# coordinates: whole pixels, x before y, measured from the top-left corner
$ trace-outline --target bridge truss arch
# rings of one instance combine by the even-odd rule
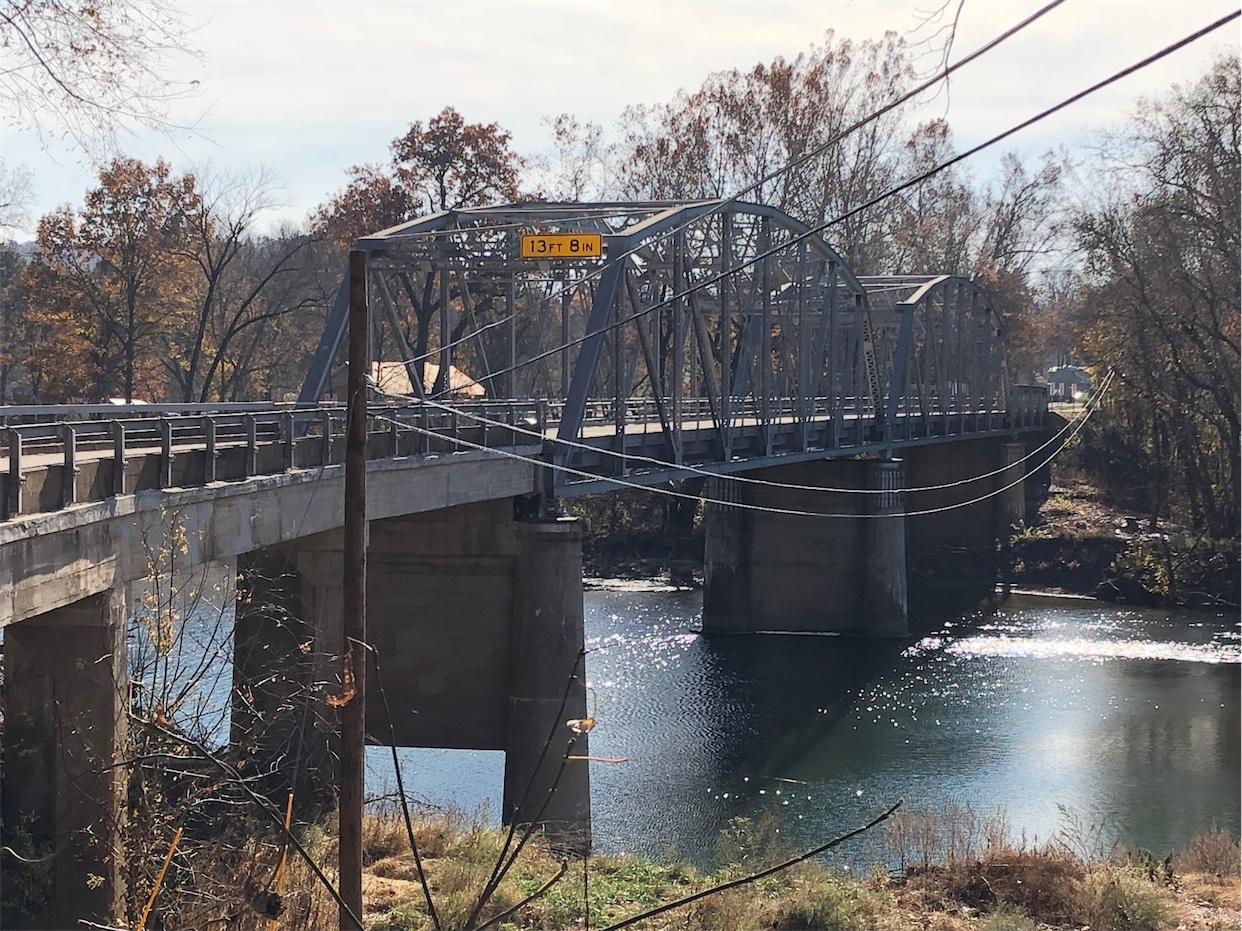
[[[727,471],[742,461],[865,450],[868,445],[930,437],[947,429],[948,415],[1002,417],[1006,407],[1001,329],[987,292],[963,278],[858,278],[827,242],[803,223],[766,205],[722,200],[684,202],[506,204],[438,213],[365,237],[356,246],[367,253],[375,373],[381,391],[462,410],[490,399],[538,399],[550,424],[546,457],[571,470],[558,472],[557,493],[584,493],[599,478],[627,475],[639,482],[662,481],[687,464]],[[310,404],[331,393],[332,371],[346,325],[347,293],[343,284],[299,401]],[[599,235],[603,254],[523,258],[519,243],[524,234]]]

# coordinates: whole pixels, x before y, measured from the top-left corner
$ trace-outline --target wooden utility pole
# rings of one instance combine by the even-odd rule
[[[340,928],[362,930],[362,820],[365,764],[366,598],[366,506],[365,495],[367,428],[367,376],[369,372],[369,321],[365,251],[353,250],[349,260],[349,321],[347,426],[344,511],[343,650],[344,657],[341,718],[341,761],[339,803],[339,880],[341,900]]]

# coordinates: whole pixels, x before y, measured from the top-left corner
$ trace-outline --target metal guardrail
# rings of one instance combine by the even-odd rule
[[[346,410],[341,405],[322,405],[314,409],[232,408],[194,416],[166,409],[163,416],[143,416],[129,406],[90,405],[74,407],[74,414],[110,412],[112,418],[40,422],[50,411],[45,407],[0,407],[4,445],[0,520],[80,503],[79,477],[86,462],[110,463],[101,488],[89,500],[132,493],[142,489],[177,487],[177,462],[202,461],[193,484],[233,481],[299,468],[315,468],[343,462]],[[517,446],[538,443],[521,430],[542,434],[546,429],[546,405],[539,401],[465,403],[450,411],[417,404],[373,405],[368,409],[370,458],[423,455],[460,448],[459,440],[485,446]],[[23,492],[29,475],[38,470],[59,471],[59,495],[42,494],[33,511]],[[132,459],[158,457],[158,472],[154,479],[132,476],[128,467]],[[232,469],[220,469],[221,459],[227,452],[234,461]],[[137,416],[116,416],[121,410]]]
[[[191,487],[343,462],[346,410],[340,403],[298,409],[267,404],[236,404],[204,409],[202,405],[91,405],[0,407],[0,433],[4,441],[0,472],[0,520],[78,504],[83,492],[79,478],[85,463],[94,465],[85,500],[95,500],[151,488]],[[756,400],[737,396],[727,403],[729,420],[761,438],[743,445],[755,456],[793,450],[785,439],[777,449],[772,431],[802,424],[799,449],[873,445],[947,436],[1036,428],[1045,422],[1049,404],[1045,387],[1014,386],[1005,411],[976,407],[967,399],[931,413],[908,401],[895,406],[886,424],[867,397]],[[560,422],[564,406],[560,400],[476,401],[455,403],[450,407],[411,401],[370,405],[369,458],[423,455],[463,448],[532,446]],[[661,402],[649,397],[589,402],[584,412],[583,427],[611,428],[585,443],[625,456],[627,436],[661,432]],[[680,424],[713,424],[720,415],[708,398],[679,399]],[[39,471],[58,474],[44,479],[35,502],[25,500],[26,477]],[[604,474],[616,474],[627,466],[623,462],[610,464]],[[131,474],[130,461],[142,457],[142,467]]]

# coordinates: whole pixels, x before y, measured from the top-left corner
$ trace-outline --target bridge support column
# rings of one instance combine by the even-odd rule
[[[873,636],[906,636],[909,631],[908,617],[904,501],[905,475],[903,462],[899,460],[868,460],[866,464],[867,488],[884,492],[868,496],[868,510],[872,516],[865,519],[863,539],[863,566],[860,575],[866,588],[866,596],[862,599],[869,621],[868,633]]]
[[[589,762],[564,759],[571,734],[564,721],[587,717],[581,546],[582,532],[580,520],[563,519],[515,524],[520,549],[515,567],[514,578],[503,812],[504,821],[541,822],[554,841],[584,852],[591,848]],[[584,733],[574,740],[573,756],[588,756],[588,736]]]
[[[751,512],[732,506],[742,501],[738,483],[724,478],[708,478],[705,483],[704,595],[703,599],[704,629],[722,633],[748,632],[752,630],[750,571],[750,547],[753,525]]]
[[[939,486],[911,498],[911,509],[936,512],[914,516],[907,520],[910,571],[917,584],[956,588],[973,599],[991,596],[1001,564],[997,548],[1008,540],[1012,526],[1025,519],[1025,482],[1004,488],[1021,477],[1025,444],[989,438],[967,439],[908,449],[905,454],[909,487]]]
[[[3,823],[5,844],[15,848],[31,840],[24,853],[35,858],[52,854],[50,863],[23,865],[4,854],[6,926],[74,927],[81,918],[114,925],[123,919],[123,862],[121,841],[125,771],[126,717],[129,698],[126,656],[127,589],[117,588],[6,627],[4,649],[4,780]],[[32,889],[31,902],[14,902],[16,889]],[[30,918],[9,911],[19,904]]]
[[[739,483],[726,477],[709,479],[706,488],[709,502],[705,526],[704,627],[705,632],[769,631],[835,633],[872,637],[903,636],[907,633],[905,580],[904,519],[901,515],[902,464],[855,459],[776,466],[747,474],[770,481],[773,485]],[[874,487],[892,492],[884,495],[858,495],[853,490]],[[735,502],[761,509],[729,507]],[[870,517],[876,507],[887,517]]]
[[[1000,465],[1002,470],[999,476],[999,485],[1001,489],[996,500],[997,532],[999,540],[1005,542],[1013,532],[1014,527],[1024,522],[1026,518],[1026,504],[1023,460],[1026,454],[1025,444],[1018,442],[1005,442],[1000,445]]]
[[[569,846],[586,846],[590,841],[589,764],[580,760],[562,765],[571,734],[564,721],[586,716],[585,685],[580,659],[583,637],[580,522],[566,519],[528,522],[514,520],[514,502],[504,499],[372,522],[368,567],[368,635],[377,649],[396,742],[400,746],[501,750],[506,752],[502,812],[505,821],[540,822],[551,837]],[[387,743],[390,733],[374,677],[368,678],[368,733]],[[585,736],[575,742],[574,755],[587,755]]]
[[[269,548],[239,558],[240,579],[235,634],[231,743],[246,775],[260,774],[259,789],[283,810],[287,793],[293,791],[298,818],[316,818],[334,805],[337,782],[337,713],[324,699],[340,689],[340,671],[343,558],[340,532],[331,532],[301,539],[295,547]]]

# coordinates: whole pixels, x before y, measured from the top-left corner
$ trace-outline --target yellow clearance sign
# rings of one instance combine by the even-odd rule
[[[521,236],[521,257],[532,259],[586,259],[602,257],[602,234],[580,233],[578,234],[525,234]]]

